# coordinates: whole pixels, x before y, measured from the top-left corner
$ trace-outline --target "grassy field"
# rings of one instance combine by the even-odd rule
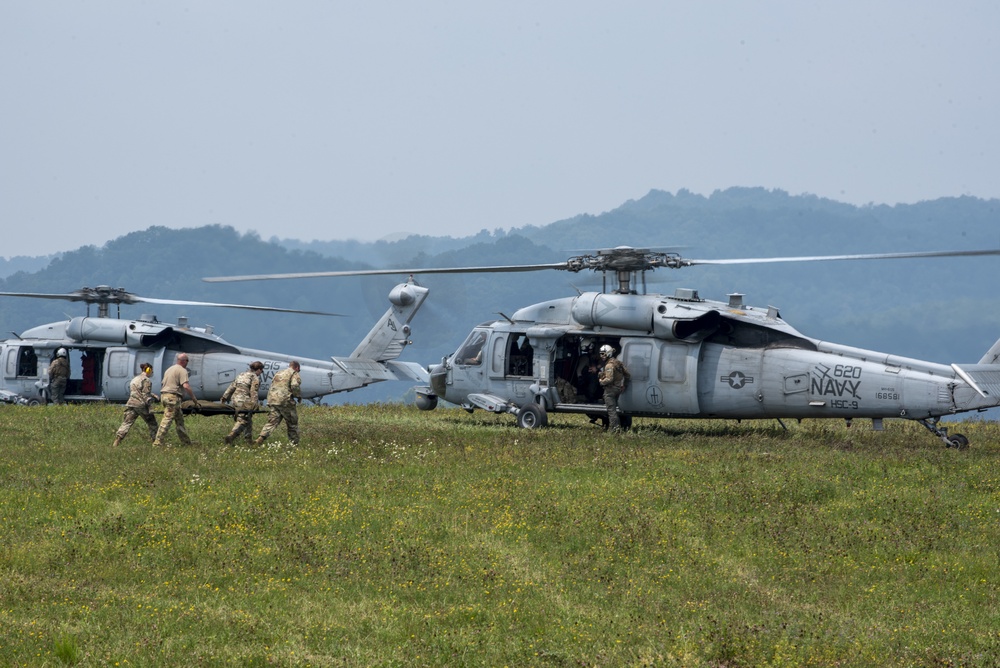
[[[383,405],[302,408],[302,446],[276,440],[256,448],[223,446],[227,418],[189,417],[196,446],[153,449],[139,425],[119,449],[110,446],[122,409],[103,406],[0,407],[0,665],[77,665],[516,666],[1000,666],[1000,424],[974,421],[951,427],[971,438],[968,451],[947,449],[920,426],[890,420],[884,433],[828,420],[793,424],[637,420],[633,432],[615,439],[577,417],[554,416],[548,430],[520,431],[509,417]]]

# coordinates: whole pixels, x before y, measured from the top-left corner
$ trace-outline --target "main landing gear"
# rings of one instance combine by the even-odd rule
[[[949,436],[947,428],[938,426],[940,419],[936,417],[932,419],[923,419],[918,422],[942,440],[947,448],[954,448],[960,450],[968,449],[969,443],[969,439],[962,434],[955,434]]]
[[[527,429],[536,429],[546,427],[548,423],[548,412],[542,404],[532,401],[525,403],[515,410],[509,411],[515,414],[517,427]],[[585,413],[592,423],[596,424],[599,420],[604,429],[608,428],[608,418],[606,411],[602,413]],[[619,413],[619,423],[622,431],[628,431],[632,425],[632,415]]]
[[[522,428],[529,429],[533,429],[546,426],[548,422],[548,417],[545,408],[539,404],[534,402],[529,402],[521,406],[516,415],[517,425]]]

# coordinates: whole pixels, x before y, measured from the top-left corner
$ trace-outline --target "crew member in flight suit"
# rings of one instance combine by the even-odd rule
[[[620,433],[621,429],[618,411],[618,399],[628,381],[630,374],[622,362],[615,357],[615,351],[612,346],[605,344],[600,347],[600,356],[604,362],[604,366],[599,375],[599,383],[603,387],[605,404],[608,410],[609,430],[614,433]]]
[[[54,404],[65,404],[65,393],[70,374],[70,370],[68,358],[68,354],[65,348],[59,348],[56,353],[48,368],[50,399]]]

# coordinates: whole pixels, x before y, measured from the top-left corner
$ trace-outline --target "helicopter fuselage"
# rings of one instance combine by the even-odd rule
[[[253,360],[264,364],[259,397],[265,399],[272,377],[294,359],[300,363],[301,398],[314,400],[333,393],[353,390],[384,380],[428,381],[427,371],[415,363],[396,361],[400,353],[409,343],[409,322],[427,296],[427,288],[403,283],[390,292],[390,307],[350,356],[320,360],[236,346],[215,334],[210,328],[188,326],[186,320],[176,324],[161,322],[149,314],[133,320],[104,317],[81,317],[31,328],[12,339],[0,340],[0,389],[15,393],[32,404],[44,404],[49,400],[47,368],[59,348],[66,349],[70,363],[70,376],[65,395],[69,402],[99,401],[124,402],[129,398],[129,382],[146,362],[153,366],[153,393],[158,393],[163,371],[173,364],[178,353],[187,353],[191,387],[200,400],[217,401],[240,372],[245,371]]]
[[[845,346],[805,337],[783,320],[776,309],[746,306],[737,294],[727,303],[700,299],[694,290],[678,290],[674,296],[590,293],[541,303],[518,310],[510,319],[478,325],[459,350],[431,369],[431,383],[420,406],[428,409],[437,397],[464,407],[520,414],[530,403],[533,417],[521,426],[535,426],[547,412],[608,415],[591,375],[596,360],[586,357],[606,343],[614,347],[632,376],[617,402],[625,417],[748,418],[872,418],[880,428],[882,418],[899,417],[922,420],[997,406],[1000,400],[996,385],[1000,364],[944,365]],[[519,341],[529,341],[530,359],[521,354]]]
[[[730,295],[729,304],[701,299],[695,290],[680,289],[672,296],[646,294],[646,273],[659,268],[679,269],[696,266],[831,261],[855,261],[1000,255],[1000,249],[709,259],[684,258],[677,251],[617,246],[551,263],[486,266],[315,272],[219,277],[205,280],[235,281],[392,274],[449,274],[526,272],[554,270],[601,273],[605,290],[536,304],[518,310],[513,317],[477,326],[458,350],[430,369],[430,386],[416,387],[416,405],[423,410],[435,409],[439,398],[466,408],[515,414],[521,427],[545,426],[548,411],[580,413],[609,420],[595,383],[597,360],[588,355],[604,344],[614,347],[631,373],[631,381],[617,401],[621,425],[627,428],[632,416],[722,418],[871,418],[877,430],[886,416],[916,419],[950,446],[966,447],[968,440],[936,426],[942,416],[1000,406],[1000,341],[996,342],[977,364],[944,365],[848,347],[806,337],[786,323],[776,309],[744,306],[741,295]]]
[[[294,359],[301,363],[302,398],[310,399],[359,386],[332,361],[316,360],[251,349],[240,349],[209,333],[193,328],[185,328],[185,343],[197,340],[197,345],[133,347],[100,339],[100,332],[111,333],[120,325],[148,329],[148,322],[87,318],[101,329],[81,339],[66,337],[37,339],[29,338],[32,332],[25,332],[19,340],[7,340],[0,344],[0,358],[4,359],[3,388],[16,393],[34,403],[46,403],[47,367],[58,348],[66,348],[70,361],[71,374],[65,399],[76,402],[97,401],[125,402],[129,395],[129,384],[140,364],[147,362],[153,365],[153,392],[158,393],[162,372],[174,363],[176,355],[183,351],[189,355],[188,370],[192,387],[199,398],[210,401],[218,400],[235,377],[247,368],[250,361],[261,360],[265,366],[261,379],[260,399],[265,398],[272,376]],[[54,323],[43,327],[50,333],[57,333],[67,323]]]

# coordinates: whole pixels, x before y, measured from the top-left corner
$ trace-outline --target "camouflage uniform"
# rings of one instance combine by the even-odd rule
[[[285,420],[289,439],[293,444],[299,444],[299,433],[296,400],[300,395],[301,380],[299,372],[291,367],[287,367],[274,376],[267,396],[267,401],[269,409],[268,420],[256,442],[261,444],[283,420]]]
[[[222,396],[221,401],[225,403],[231,400],[235,411],[235,424],[229,435],[225,438],[226,442],[230,443],[243,433],[248,442],[252,440],[253,424],[252,426],[253,411],[258,407],[258,396],[260,381],[258,374],[251,369],[238,375],[236,379],[232,382]]]
[[[155,439],[157,431],[157,423],[150,409],[150,405],[154,398],[151,391],[152,385],[150,378],[143,371],[129,382],[130,395],[124,410],[123,421],[116,433],[115,445],[126,437],[137,418],[141,417],[148,426],[151,439]]]
[[[614,432],[620,432],[621,430],[618,412],[618,399],[624,388],[630,375],[621,361],[614,357],[609,357],[599,375],[599,383],[604,389],[604,400],[608,411],[609,429]]]
[[[578,397],[576,390],[568,381],[562,378],[557,378],[555,382],[555,386],[561,402],[564,403],[577,403]]]
[[[153,446],[162,446],[164,437],[172,423],[176,421],[178,437],[184,445],[193,445],[191,440],[184,424],[182,405],[184,384],[188,382],[189,378],[188,371],[179,364],[175,364],[164,372],[161,385],[161,402],[164,407],[164,414],[154,439]]]
[[[65,404],[65,392],[70,373],[69,363],[67,357],[55,357],[51,362],[48,368],[48,372],[50,396],[51,401],[56,404]]]

